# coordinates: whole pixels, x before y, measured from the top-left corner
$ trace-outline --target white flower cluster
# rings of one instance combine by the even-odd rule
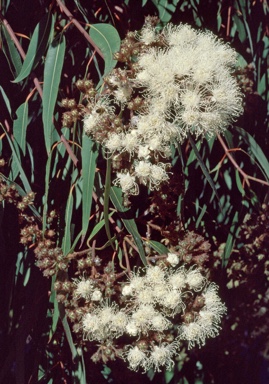
[[[108,156],[115,156],[122,154],[129,158],[129,169],[123,169],[118,173],[114,184],[122,188],[123,193],[135,195],[139,193],[138,184],[144,184],[151,190],[158,189],[161,184],[169,179],[167,168],[171,154],[171,144],[184,142],[189,132],[199,136],[211,135],[224,131],[242,112],[242,96],[235,80],[230,73],[236,62],[236,53],[230,46],[220,41],[211,32],[199,32],[186,25],[175,26],[168,24],[161,33],[157,33],[154,27],[146,23],[137,37],[140,50],[134,65],[129,61],[126,70],[116,69],[105,79],[109,88],[109,97],[101,95],[97,101],[88,104],[89,113],[85,114],[84,125],[85,132],[92,135],[99,129],[99,133],[95,137],[104,147]],[[118,117],[115,112],[116,107],[121,108]]]
[[[149,112],[140,117],[137,126],[138,131],[144,130],[145,122],[147,122],[146,137],[151,139],[156,136],[159,140],[160,144],[166,146],[169,142],[182,141],[186,136],[188,132],[192,132],[197,136],[224,131],[242,112],[242,96],[235,79],[231,76],[231,71],[236,62],[236,52],[226,44],[220,41],[211,32],[199,32],[186,25],[174,26],[170,24],[162,32],[166,45],[164,49],[153,47],[142,53],[138,60],[138,72],[135,80],[146,92],[149,103]],[[150,26],[146,26],[147,34]],[[144,34],[142,29],[142,40]]]
[[[128,282],[122,287],[121,298],[121,308],[116,304],[110,305],[102,303],[83,316],[82,321],[82,327],[85,338],[91,341],[105,342],[124,335],[136,340],[133,344],[129,346],[122,356],[128,361],[130,368],[136,370],[141,366],[145,371],[151,368],[158,370],[164,366],[168,369],[173,363],[172,357],[180,350],[182,340],[187,340],[191,348],[194,344],[203,345],[206,338],[218,335],[220,320],[226,309],[217,294],[217,286],[213,284],[209,285],[206,279],[199,270],[192,267],[187,270],[184,266],[177,269],[170,268],[162,268],[158,266],[149,266],[143,270],[143,274],[133,272]],[[165,334],[174,329],[178,329],[178,335],[174,341],[168,342],[165,338]],[[188,317],[186,311],[190,311],[190,294],[194,303],[194,298],[201,302]],[[151,340],[143,348],[138,344],[144,339]],[[173,264],[177,261],[174,253],[168,256]],[[178,325],[178,315],[188,320]],[[157,335],[159,342],[155,342]],[[154,333],[155,338],[151,338]]]
[[[128,321],[128,317],[123,311],[119,310],[116,304],[111,306],[102,304],[102,306],[95,308],[92,312],[88,313],[83,317],[82,324],[83,331],[86,338],[91,341],[99,341],[101,342],[108,339],[118,338],[123,334]]]
[[[88,278],[87,279],[83,277],[82,279],[75,279],[74,282],[75,287],[74,292],[74,297],[77,298],[82,298],[86,300],[87,301],[92,301],[97,302],[101,300],[102,298],[102,293],[99,289],[95,287],[95,283],[92,279]]]
[[[197,315],[195,319],[187,324],[181,325],[181,337],[188,341],[189,348],[192,348],[196,343],[200,346],[205,344],[206,338],[210,337],[214,337],[218,335],[220,327],[219,325],[221,317],[226,311],[226,308],[221,301],[217,293],[218,287],[212,282],[202,294],[204,301],[204,305]]]
[[[129,298],[132,303],[132,311],[129,315],[129,321],[126,327],[126,332],[131,336],[135,336],[139,338],[145,337],[150,331],[156,331],[161,333],[176,326],[179,332],[178,337],[173,343],[169,343],[152,344],[148,350],[141,349],[137,346],[129,348],[126,358],[129,363],[131,369],[137,370],[140,366],[145,370],[152,368],[158,370],[162,366],[169,368],[173,363],[173,357],[180,347],[180,340],[188,340],[190,349],[196,343],[203,346],[206,338],[218,335],[220,319],[225,312],[226,308],[217,294],[217,286],[213,284],[208,285],[207,280],[203,276],[198,269],[191,268],[188,270],[182,267],[174,271],[169,268],[164,270],[158,266],[148,266],[144,276],[133,274],[129,283],[122,288],[122,295]],[[173,320],[177,314],[185,314],[186,306],[186,293],[192,293],[193,296],[198,292],[202,304],[200,309],[195,311],[194,321],[182,325],[174,324]],[[174,253],[167,256],[172,262],[176,262]]]

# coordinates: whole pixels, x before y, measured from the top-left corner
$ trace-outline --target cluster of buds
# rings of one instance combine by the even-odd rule
[[[21,198],[21,201],[18,202],[17,207],[19,211],[23,211],[27,209],[25,208],[28,208],[28,206],[33,204],[35,197],[35,193],[31,191]]]
[[[37,242],[42,236],[42,232],[34,222],[33,224],[27,225],[22,228],[20,232],[20,243],[26,246],[29,244],[31,244]]]
[[[0,202],[4,201],[7,203],[16,205],[17,209],[21,212],[24,212],[28,207],[28,206],[33,204],[35,197],[35,193],[31,191],[26,194],[23,196],[20,195],[15,184],[9,183],[6,180],[3,176],[0,176]]]
[[[157,34],[154,30],[159,22],[159,18],[150,16],[145,18],[145,23],[144,30],[147,29],[149,34],[144,33],[142,38],[138,38],[139,34],[136,32],[131,32],[133,31],[128,32],[124,40],[122,41],[120,49],[114,56],[117,61],[124,63],[128,63],[133,64],[133,58],[138,56],[142,50],[146,50],[149,44],[148,43],[152,44],[154,40],[154,47],[163,47],[164,43],[163,39],[161,34]]]
[[[13,184],[8,184],[2,176],[0,179],[0,202],[5,201],[8,203],[13,204],[18,204],[18,199],[19,201],[20,197],[19,193],[18,193],[15,185]]]
[[[66,109],[68,111],[62,114],[62,125],[65,127],[72,127],[74,123],[76,123],[85,113],[85,108],[83,104],[77,104],[76,100],[72,98],[73,99],[70,99],[66,98],[61,101],[62,107]],[[88,98],[95,97],[96,93],[96,91],[93,84],[91,80],[78,80],[75,84],[79,91],[83,94],[85,98]]]
[[[36,264],[39,269],[42,270],[44,277],[50,277],[54,275],[59,271],[67,271],[69,262],[69,259],[64,255],[60,247],[55,247],[55,243],[49,239],[44,239],[43,241],[39,241],[34,251],[35,255],[37,259]]]

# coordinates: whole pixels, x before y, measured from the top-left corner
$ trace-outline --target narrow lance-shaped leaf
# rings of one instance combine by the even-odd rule
[[[231,255],[235,240],[238,227],[238,221],[239,215],[238,217],[238,212],[236,212],[233,219],[230,229],[230,231],[225,244],[225,248],[222,257],[222,266],[225,267],[227,266],[229,259],[230,255]]]
[[[65,233],[63,238],[62,249],[63,253],[66,254],[69,250],[71,246],[71,222],[73,210],[73,202],[74,200],[72,192],[74,187],[73,185],[70,191],[65,210]]]
[[[15,70],[15,76],[17,76],[21,70],[22,66],[22,63],[21,58],[17,49],[13,41],[10,36],[5,27],[2,28],[7,44],[9,53],[9,56],[8,53],[6,53],[6,57],[8,61],[10,57],[11,59],[11,60]],[[4,46],[3,48],[3,52],[5,53]]]
[[[28,180],[23,168],[21,164],[20,158],[18,156],[17,152],[15,148],[16,144],[16,141],[14,146],[14,144],[6,131],[2,125],[2,127],[6,134],[10,147],[12,151],[13,161],[15,161],[19,171],[20,177],[22,181],[24,188],[26,192],[27,193],[31,191],[31,188]]]
[[[88,242],[102,229],[105,224],[105,220],[103,219],[99,221],[93,229],[87,241]],[[108,219],[115,213],[113,212],[112,212],[108,215]],[[110,240],[111,242],[111,239]]]
[[[84,240],[88,227],[89,223],[89,219],[92,205],[92,194],[94,186],[94,182],[96,169],[96,162],[98,155],[98,149],[91,139],[86,135],[84,133],[82,140],[82,174],[83,178],[82,189],[83,187],[82,196],[82,243]]]
[[[37,25],[32,36],[28,49],[27,53],[20,72],[14,82],[17,83],[21,81],[26,78],[35,67],[44,54],[46,49],[49,42],[49,39],[54,22],[53,24],[54,19],[52,18],[50,13],[47,13],[41,20]]]
[[[13,129],[14,138],[15,138],[24,156],[26,152],[26,131],[28,123],[28,103],[27,101],[21,105],[20,106],[16,111],[17,118],[14,122]]]
[[[50,303],[52,303],[54,308],[52,316],[52,321],[49,336],[49,340],[51,340],[56,330],[59,318],[59,312],[58,303],[54,286],[56,280],[56,276],[55,274],[52,278],[51,282],[51,286]]]
[[[206,178],[212,189],[218,200],[220,200],[214,183],[205,164],[204,163],[196,146],[195,143],[190,135],[188,135],[188,138],[193,150],[195,154],[199,164]]]
[[[53,115],[58,93],[59,86],[61,77],[64,59],[66,45],[64,36],[61,36],[54,39],[48,50],[45,63],[44,72],[43,100],[43,110],[42,115],[44,134],[47,153],[49,153],[51,148],[52,142],[52,134],[54,129],[53,120]]]
[[[122,202],[122,193],[121,189],[116,187],[112,187],[110,190],[110,196],[111,200],[115,207],[118,211],[121,216],[121,218],[128,232],[132,235],[136,245],[138,249],[141,260],[146,267],[147,263],[144,248],[141,239],[141,237],[139,233],[136,225],[135,220],[127,217],[127,209],[123,207]]]
[[[239,127],[234,127],[235,130],[241,135],[244,140],[248,145],[250,150],[258,161],[261,166],[267,181],[269,180],[269,162],[267,158],[261,148],[252,136],[247,132],[243,129]]]
[[[7,108],[10,115],[10,116],[12,115],[12,111],[10,102],[8,96],[7,97],[6,93],[2,87],[1,85],[0,87],[0,91],[1,93]]]
[[[149,241],[148,239],[147,244],[157,252],[160,254],[166,254],[170,251],[161,243],[156,241],[150,240]]]
[[[110,231],[109,220],[108,214],[109,210],[109,205],[110,197],[109,199],[110,194],[111,182],[111,159],[108,159],[107,161],[106,174],[105,184],[104,201],[104,212],[105,228],[107,236],[110,242],[112,247],[114,248],[114,245],[111,240],[112,238]]]
[[[59,312],[63,327],[71,352],[73,361],[76,363],[76,367],[73,368],[73,374],[80,384],[86,384],[86,380],[85,365],[84,363],[82,351],[80,349],[80,354],[78,354],[78,351],[73,341],[72,334],[66,316],[64,307],[62,303],[57,304],[59,308]]]

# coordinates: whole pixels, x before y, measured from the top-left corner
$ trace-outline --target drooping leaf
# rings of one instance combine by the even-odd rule
[[[261,148],[253,137],[247,132],[243,129],[237,126],[233,128],[242,136],[242,137],[248,146],[249,149],[261,166],[267,181],[269,181],[269,162],[267,158]]]
[[[62,250],[65,256],[70,249],[71,245],[71,222],[73,210],[73,204],[74,200],[72,190],[73,192],[73,187],[72,187],[69,193],[69,194],[65,210],[65,230],[62,245]]]
[[[236,212],[233,218],[229,233],[227,238],[225,246],[222,257],[222,266],[225,267],[227,266],[235,241],[238,227],[238,222],[239,216],[238,212]]]
[[[21,164],[20,158],[18,154],[19,151],[17,143],[12,141],[8,134],[2,126],[2,127],[6,134],[7,140],[8,138],[9,145],[12,151],[12,156],[17,168],[18,168],[18,172],[19,174],[25,190],[26,192],[27,193],[31,191],[31,188],[28,180],[23,168]]]
[[[116,64],[117,60],[114,60],[114,55],[120,48],[120,38],[118,33],[116,29],[112,26],[108,24],[91,24],[90,35],[94,42],[100,49],[104,56],[105,65],[104,72],[104,76],[112,70]]]
[[[105,220],[103,219],[101,220],[96,224],[91,233],[87,241],[89,242],[104,226],[105,224]],[[112,216],[114,212],[112,212],[108,215],[108,219]],[[110,240],[112,240],[111,238]]]
[[[157,252],[160,254],[167,254],[169,251],[167,247],[166,247],[161,243],[156,241],[150,240],[149,239],[146,243],[151,247]]]
[[[11,117],[12,114],[12,111],[10,102],[8,96],[7,97],[6,93],[2,87],[1,85],[0,87],[0,91],[4,100],[5,103],[8,111]]]
[[[56,296],[56,292],[54,286],[56,280],[56,276],[55,274],[52,278],[51,283],[51,288],[50,301],[53,305],[53,309],[52,320],[50,329],[49,338],[51,340],[56,330],[59,319],[60,314],[59,311],[58,302]]]
[[[82,184],[82,243],[85,236],[88,228],[90,215],[92,204],[92,194],[94,186],[94,182],[96,170],[96,162],[98,155],[98,148],[94,143],[88,136],[84,134],[82,138],[82,175],[83,179]]]
[[[68,342],[72,356],[73,361],[76,365],[73,369],[73,375],[75,384],[76,383],[82,384],[86,384],[86,377],[85,366],[82,351],[80,347],[80,353],[78,353],[78,351],[74,343],[70,327],[69,326],[65,312],[64,306],[62,303],[58,303],[60,319],[61,319],[66,338]]]
[[[122,192],[120,188],[113,186],[110,190],[110,197],[113,204],[117,210],[120,215],[125,227],[126,227],[127,231],[132,235],[135,243],[138,249],[141,260],[145,266],[147,263],[144,248],[141,239],[141,237],[138,231],[137,226],[134,219],[130,218],[128,218],[127,213],[127,209],[123,207],[122,200]]]
[[[20,56],[18,50],[10,36],[5,27],[2,28],[2,29],[7,43],[9,56],[6,52],[5,55],[6,57],[9,62],[9,58],[11,59],[13,66],[15,70],[15,76],[18,76],[19,72],[21,71],[22,65],[21,57]]]
[[[14,121],[13,130],[14,137],[18,144],[24,156],[26,152],[26,131],[28,123],[29,118],[28,117],[28,103],[27,101],[21,105],[20,106],[16,111],[17,119]]]
[[[112,248],[114,248],[114,245],[111,239],[112,239],[109,223],[109,204],[110,198],[111,178],[111,159],[108,159],[107,161],[106,174],[105,184],[104,199],[104,213],[105,227],[106,233],[108,238],[111,243]]]
[[[16,79],[12,82],[16,83],[20,82],[28,76],[38,63],[44,54],[47,47],[49,43],[49,39],[54,23],[54,18],[52,18],[51,13],[47,13],[41,20],[37,25],[31,38],[27,53],[20,72]]]
[[[42,116],[45,142],[47,153],[49,153],[51,149],[51,145],[53,144],[53,139],[52,139],[54,127],[53,120],[53,115],[58,93],[60,81],[62,73],[66,45],[64,35],[59,37],[55,38],[49,47],[45,62],[44,71],[43,101],[43,107]]]
[[[154,4],[157,8],[159,13],[159,17],[162,22],[165,23],[169,22],[174,12],[179,1],[180,0],[174,0],[170,1],[166,0],[152,0]]]
[[[195,155],[202,170],[207,180],[218,200],[219,200],[219,196],[215,185],[204,162],[195,144],[195,143],[190,135],[188,135],[188,138],[193,150]]]
[[[202,209],[201,210],[201,211],[195,223],[195,228],[199,228],[200,223],[202,220],[205,213],[207,209],[207,205],[205,204],[204,204]]]

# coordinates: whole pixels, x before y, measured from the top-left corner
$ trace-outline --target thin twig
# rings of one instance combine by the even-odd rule
[[[99,48],[94,42],[90,36],[80,24],[74,17],[67,7],[63,4],[61,0],[56,0],[59,6],[69,19],[76,27],[82,34],[85,38],[94,48],[103,60],[104,59],[104,55],[103,54]]]
[[[231,18],[231,12],[232,8],[230,5],[228,8],[228,16],[227,21],[226,36],[228,37],[230,36],[230,32]]]
[[[126,267],[127,267],[128,274],[130,274],[131,270],[129,260],[127,249],[125,239],[123,241],[123,249],[126,263]]]
[[[218,139],[224,150],[226,155],[234,166],[242,176],[247,185],[250,187],[249,179],[257,182],[263,185],[269,186],[269,183],[263,180],[256,178],[245,173],[240,167],[234,158],[230,153],[230,150],[229,150],[221,136],[218,133],[217,135]]]

